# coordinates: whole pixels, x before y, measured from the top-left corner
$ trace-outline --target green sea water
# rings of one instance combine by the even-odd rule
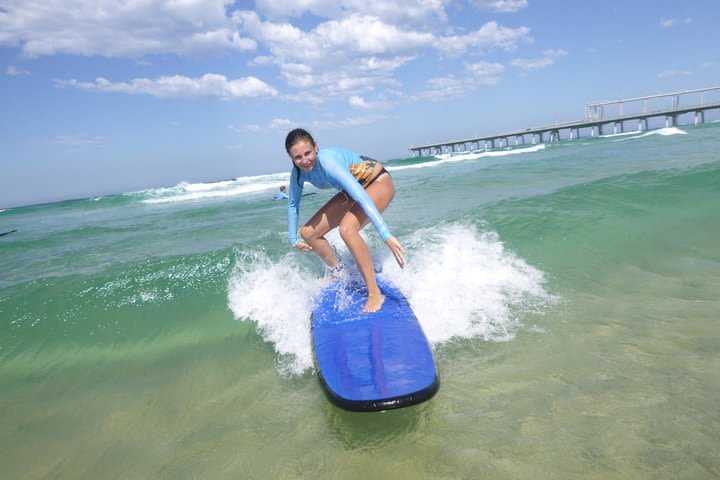
[[[482,152],[387,161],[398,192],[384,218],[408,252],[408,267],[401,272],[371,227],[364,232],[383,275],[403,289],[431,342],[441,378],[441,389],[431,401],[405,409],[375,414],[342,412],[325,400],[312,367],[309,315],[323,269],[317,259],[287,248],[286,206],[271,197],[289,175],[280,173],[207,184],[194,184],[0,211],[0,231],[19,230],[0,239],[0,477],[12,479],[146,478],[279,479],[484,479],[549,478],[707,479],[720,478],[720,124],[712,124]],[[302,199],[301,220],[307,218],[332,195],[328,191]],[[350,260],[337,234],[329,236],[344,259]]]

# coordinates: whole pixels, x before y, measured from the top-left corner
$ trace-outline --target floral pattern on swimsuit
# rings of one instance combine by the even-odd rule
[[[365,186],[371,180],[377,161],[365,156],[359,156],[363,161],[359,163],[352,164],[349,167],[350,172],[361,185]]]

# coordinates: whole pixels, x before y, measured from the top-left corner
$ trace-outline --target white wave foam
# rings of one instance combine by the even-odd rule
[[[610,138],[621,137],[625,136],[641,134],[643,132],[639,130],[635,130],[635,131],[617,133],[602,135],[598,136],[598,138]]]
[[[228,305],[236,319],[255,321],[263,338],[272,343],[276,352],[282,356],[280,367],[281,373],[300,374],[313,366],[309,319],[312,311],[312,302],[321,289],[319,282],[313,281],[311,274],[305,271],[296,263],[294,254],[288,254],[275,264],[266,255],[256,252],[240,255],[230,277],[228,287]]]
[[[663,136],[678,135],[686,135],[687,132],[675,127],[666,127],[662,128],[648,131],[639,135],[635,135],[631,137],[619,139],[614,141],[622,141],[641,138],[657,135]]]
[[[255,176],[241,177],[234,179],[208,183],[192,183],[182,182],[173,187],[146,190],[132,194],[150,197],[141,201],[152,204],[158,203],[180,202],[229,197],[254,194],[266,191],[276,190],[282,185],[287,184],[289,177],[289,172]]]
[[[659,135],[666,136],[679,134],[682,135],[686,135],[687,132],[675,127],[667,127],[647,132],[645,135]]]
[[[421,168],[435,167],[442,164],[493,157],[498,157],[536,152],[545,149],[545,144],[539,144],[529,147],[513,148],[509,149],[462,153],[450,154],[443,154],[434,156],[439,160],[410,165],[396,166],[387,167],[387,170],[392,171]]]
[[[543,289],[544,273],[529,265],[525,261],[506,249],[495,232],[478,233],[471,227],[464,225],[451,225],[440,229],[435,228],[417,232],[408,245],[414,251],[421,252],[422,258],[411,259],[404,271],[392,265],[393,259],[387,258],[383,266],[389,277],[406,295],[430,342],[436,344],[455,338],[479,337],[489,341],[504,341],[513,339],[520,325],[518,317],[530,310],[534,310],[551,301],[552,297]]]
[[[540,309],[553,299],[543,288],[544,274],[507,250],[495,233],[479,233],[467,225],[450,225],[439,231],[435,229],[416,232],[411,239],[402,239],[408,251],[408,263],[404,271],[399,268],[389,252],[381,245],[373,248],[380,258],[375,264],[383,267],[382,276],[396,284],[407,297],[430,342],[435,345],[457,338],[481,338],[491,342],[512,340],[521,324],[520,319],[524,313]],[[299,374],[313,367],[309,319],[314,301],[321,289],[319,282],[307,278],[313,276],[296,263],[297,255],[288,254],[275,264],[260,252],[241,256],[229,280],[228,304],[236,319],[255,321],[264,339],[270,342],[281,357],[280,368],[282,373]],[[333,235],[328,239],[337,246],[345,264],[353,265],[348,253],[338,236]],[[357,276],[356,269],[346,267],[350,275]]]

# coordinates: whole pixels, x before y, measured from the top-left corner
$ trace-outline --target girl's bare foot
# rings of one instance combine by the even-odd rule
[[[362,309],[363,312],[375,312],[379,310],[382,306],[384,302],[385,298],[383,295],[379,293],[373,294],[369,294],[367,301],[365,305]]]

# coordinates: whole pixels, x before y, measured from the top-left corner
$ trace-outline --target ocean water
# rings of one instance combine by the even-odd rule
[[[384,217],[407,251],[407,268],[400,271],[371,227],[363,231],[383,274],[404,291],[432,344],[441,377],[441,389],[431,401],[410,408],[374,414],[344,412],[330,405],[323,395],[312,367],[309,315],[323,269],[315,256],[292,251],[286,245],[286,206],[271,197],[288,178],[286,173],[194,184],[0,211],[0,231],[19,230],[0,239],[0,454],[3,479],[151,478],[274,479],[484,479],[548,478],[711,479],[720,475],[720,123],[479,152],[386,161],[397,187],[396,198]],[[309,217],[332,193],[321,191],[302,200],[301,220]],[[348,253],[335,233],[329,237],[347,261]]]

